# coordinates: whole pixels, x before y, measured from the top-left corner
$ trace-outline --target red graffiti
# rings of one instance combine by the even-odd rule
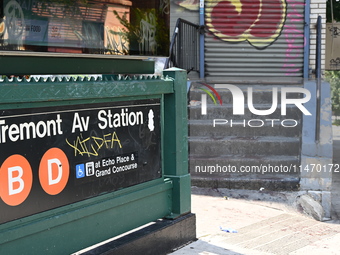
[[[229,1],[220,1],[213,7],[212,12],[212,18],[211,22],[212,26],[222,34],[232,37],[242,35],[245,31],[249,30],[259,16],[260,6],[260,0],[242,0],[242,7],[243,8],[239,9]]]
[[[280,34],[286,17],[286,4],[285,0],[223,0],[218,2],[212,2],[208,3],[207,14],[207,25],[212,33],[219,38],[225,41],[238,42],[247,41],[252,45],[258,48],[264,48],[268,46],[276,40]]]

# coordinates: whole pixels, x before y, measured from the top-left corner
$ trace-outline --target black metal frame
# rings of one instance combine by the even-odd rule
[[[169,53],[170,57],[166,60],[164,68],[177,67],[185,70],[189,73],[191,71],[195,71],[199,72],[199,38],[200,34],[204,31],[204,27],[192,23],[183,19],[179,18],[176,23],[175,29],[172,38]]]
[[[318,142],[320,138],[320,124],[321,98],[321,48],[322,24],[322,20],[321,16],[318,16],[316,27],[317,31],[316,36],[316,59],[315,68],[316,88],[316,129],[315,140]]]

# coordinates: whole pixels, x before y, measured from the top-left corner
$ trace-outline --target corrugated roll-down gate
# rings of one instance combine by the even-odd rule
[[[233,0],[229,1],[217,0],[205,1],[205,21],[206,25],[205,44],[205,59],[206,77],[208,81],[216,82],[221,81],[261,81],[298,82],[302,79],[303,73],[304,33],[304,0]]]
[[[113,77],[95,78],[32,79],[4,78],[0,83],[0,134],[1,165],[0,174],[0,254],[69,254],[163,217],[175,218],[190,211],[190,177],[188,172],[186,76],[186,71],[177,69],[164,71],[165,77],[117,79]]]

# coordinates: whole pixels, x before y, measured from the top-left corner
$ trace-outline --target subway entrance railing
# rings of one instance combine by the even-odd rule
[[[169,52],[169,56],[166,60],[164,68],[175,67],[187,70],[187,72],[195,71],[199,73],[203,71],[200,68],[200,36],[204,31],[204,26],[200,26],[192,23],[186,20],[179,18],[176,23],[174,31],[171,40]]]
[[[130,75],[125,74],[153,73],[153,62],[139,59],[126,60],[116,59],[84,58],[63,60],[56,57],[8,56],[4,53],[0,58],[1,65],[7,73],[15,73],[15,77],[4,76],[0,83],[0,146],[1,150],[0,189],[0,254],[69,254],[161,218],[175,219],[190,212],[190,177],[188,170],[187,119],[186,90],[186,71],[174,68],[165,70],[162,76]],[[80,77],[62,78],[17,78],[25,73],[26,67],[33,73],[39,72],[53,74],[54,63],[62,63],[66,74],[68,65],[76,60],[88,70],[85,64],[120,67],[120,75],[105,75],[95,78]],[[36,61],[37,67],[29,66]],[[100,64],[103,60],[108,61],[105,65]],[[70,70],[74,71],[75,67],[70,66]]]
[[[0,221],[0,254],[70,254],[159,219],[176,222],[190,212],[190,177],[188,170],[186,71],[178,69],[167,69],[159,76],[154,76],[155,58],[169,56],[169,26],[170,20],[168,6],[161,0],[140,1],[136,0],[121,1],[115,0],[64,1],[56,0],[33,1],[27,0],[4,0],[0,5]],[[141,250],[127,254],[148,254]],[[152,248],[150,239],[146,246]],[[152,254],[161,254],[157,250]]]

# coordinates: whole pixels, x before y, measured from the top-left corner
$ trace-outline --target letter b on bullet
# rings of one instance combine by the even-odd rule
[[[26,158],[20,155],[16,154],[7,158],[3,163],[0,170],[0,195],[3,201],[7,204],[11,206],[16,206],[20,204],[25,201],[31,191],[33,180],[32,170],[30,165]]]

